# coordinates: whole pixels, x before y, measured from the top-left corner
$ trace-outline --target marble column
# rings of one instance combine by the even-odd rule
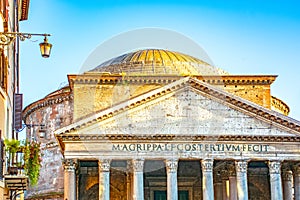
[[[289,167],[283,167],[282,172],[283,188],[283,192],[284,200],[293,200],[293,174]]]
[[[300,163],[293,166],[293,170],[294,186],[294,199],[296,200],[300,200]]]
[[[137,160],[132,160],[133,176],[133,195],[132,199],[135,200],[144,200],[144,183],[143,176],[144,160],[142,159],[135,159]]]
[[[99,173],[99,200],[109,200],[110,198],[110,160],[106,159],[104,159],[98,161]]]
[[[76,176],[75,171],[76,167],[76,163],[74,160],[70,159],[66,159],[63,161],[64,171],[64,199],[67,200],[76,200]]]
[[[221,172],[219,171],[214,171],[213,175],[214,177],[214,199],[221,200],[223,200],[223,192],[222,183]]]
[[[229,176],[228,174],[229,184],[229,200],[237,200],[237,188],[236,175],[235,168],[234,164],[228,164],[228,170]]]
[[[236,176],[237,192],[237,199],[240,200],[248,200],[248,192],[247,175],[247,161],[235,161],[236,172]]]
[[[202,172],[202,180],[203,196],[203,200],[213,200],[214,198],[213,178],[213,160],[211,159],[204,159],[206,160],[201,160]]]
[[[270,178],[271,194],[271,200],[282,200],[283,198],[282,188],[281,173],[281,165],[280,161],[270,161],[268,162]]]
[[[221,171],[222,187],[222,196],[223,200],[229,200],[229,183],[228,185],[229,181],[228,178],[229,174],[227,170],[225,170],[225,169]]]
[[[178,200],[178,192],[177,179],[177,175],[178,161],[175,159],[171,159],[173,160],[167,160],[165,161],[166,165],[167,177],[167,200]]]

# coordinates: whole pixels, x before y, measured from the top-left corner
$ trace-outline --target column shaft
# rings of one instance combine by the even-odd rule
[[[64,159],[64,199],[71,200],[76,200],[76,175],[75,173],[76,165],[74,161],[70,159],[66,159],[65,161]]]
[[[280,169],[281,167],[281,163],[278,161],[269,161],[268,165],[269,165],[270,182],[271,190],[271,200],[282,200],[283,198],[282,185]]]
[[[247,176],[247,162],[245,161],[237,161],[235,162],[236,170],[236,175],[237,199],[240,200],[248,200],[248,193]]]
[[[203,177],[202,178],[203,197],[203,200],[212,200],[214,199],[214,195],[213,178],[213,160],[209,159],[205,159],[207,160],[201,160],[202,172]]]
[[[236,174],[236,170],[234,164],[233,165],[232,163],[227,165],[228,171],[229,187],[229,200],[237,200],[237,185]]]
[[[100,160],[98,161],[99,169],[99,200],[109,200],[110,198],[110,160],[106,160],[106,159],[104,160]]]
[[[143,176],[144,160],[138,159],[139,160],[134,160],[132,161],[133,173],[133,200],[144,200],[144,185]]]
[[[282,172],[283,188],[283,192],[284,200],[292,200],[293,198],[293,174],[289,167],[287,166],[283,168]]]
[[[224,169],[221,171],[222,185],[222,194],[223,200],[229,200],[229,186],[228,182],[229,184],[228,177],[228,171]]]
[[[298,164],[294,166],[293,171],[294,177],[293,175],[294,181],[294,199],[296,200],[300,200],[300,164]]]
[[[164,161],[166,162],[167,180],[167,200],[178,200],[178,194],[177,177],[177,173],[178,161],[176,160],[168,160]]]

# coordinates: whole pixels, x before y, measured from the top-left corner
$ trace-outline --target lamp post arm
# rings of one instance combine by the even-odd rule
[[[52,36],[49,34],[45,34],[47,33],[42,34],[32,33],[28,33],[12,32],[0,32],[0,45],[8,45],[16,39],[16,37],[19,37],[21,41],[24,41],[25,39],[29,39],[33,36],[45,36],[43,37]]]

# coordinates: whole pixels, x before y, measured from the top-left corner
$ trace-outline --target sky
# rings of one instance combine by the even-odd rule
[[[43,38],[33,37],[30,41],[26,40],[20,44],[20,92],[24,94],[24,106],[42,98],[52,92],[67,84],[67,74],[78,74],[89,55],[100,45],[119,34],[134,30],[152,27],[174,31],[186,36],[202,47],[216,66],[223,69],[231,74],[252,75],[279,75],[271,88],[271,94],[281,99],[291,108],[290,117],[300,120],[300,110],[299,106],[300,96],[300,48],[300,2],[296,0],[235,0],[187,0],[183,1],[169,0],[162,1],[156,0],[149,1],[127,0],[31,0],[30,3],[28,20],[20,22],[20,32],[39,33],[48,33],[53,35],[47,39],[53,46],[50,58],[45,59],[40,56],[38,45]]]

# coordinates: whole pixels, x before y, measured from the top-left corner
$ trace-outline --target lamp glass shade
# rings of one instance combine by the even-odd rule
[[[47,38],[45,38],[43,43],[38,44],[40,45],[40,49],[42,57],[47,58],[49,57],[51,52],[52,44],[48,43]]]

